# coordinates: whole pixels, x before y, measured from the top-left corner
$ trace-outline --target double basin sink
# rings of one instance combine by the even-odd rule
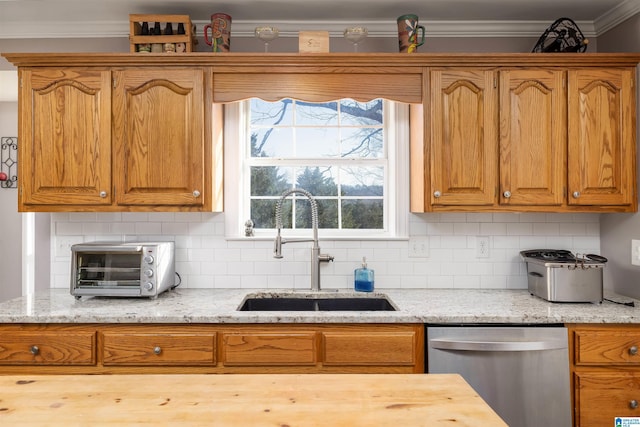
[[[237,311],[396,311],[396,307],[386,295],[382,294],[363,295],[332,293],[321,292],[317,293],[268,293],[248,294],[239,307]]]

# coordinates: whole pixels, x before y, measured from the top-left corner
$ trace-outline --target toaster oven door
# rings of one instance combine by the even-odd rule
[[[141,251],[132,251],[129,247],[127,251],[81,251],[75,252],[72,267],[72,293],[76,296],[141,296],[141,284],[142,256]]]

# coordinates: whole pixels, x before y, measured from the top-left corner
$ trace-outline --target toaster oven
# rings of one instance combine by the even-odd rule
[[[132,242],[122,243],[100,242],[89,242],[71,246],[72,255],[70,289],[71,294],[77,298],[85,296],[133,297],[155,297],[174,286],[175,280],[175,259],[174,242]]]

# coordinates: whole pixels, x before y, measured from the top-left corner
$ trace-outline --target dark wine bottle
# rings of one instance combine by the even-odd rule
[[[137,45],[137,51],[143,53],[149,53],[151,50],[151,44],[149,43],[142,43]],[[142,24],[141,35],[144,36],[149,36],[150,34],[148,22],[143,22]]]
[[[163,44],[161,43],[153,43],[151,46],[151,52],[154,53],[162,53],[163,51]],[[155,22],[154,27],[152,33],[152,35],[157,36],[162,34],[161,29],[160,23],[159,22]]]
[[[165,42],[163,46],[163,51],[166,53],[172,53],[176,51],[176,48],[175,43],[167,42]],[[173,31],[172,24],[171,22],[167,22],[167,23],[164,30],[164,35],[173,35]]]
[[[180,42],[176,43],[175,48],[176,52],[181,53],[187,52],[186,51],[186,43],[184,42]],[[184,35],[186,34],[184,24],[182,23],[178,23],[177,34],[180,35]]]

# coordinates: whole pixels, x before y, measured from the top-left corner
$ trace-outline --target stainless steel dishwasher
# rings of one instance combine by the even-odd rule
[[[459,373],[504,420],[511,427],[571,427],[570,383],[567,329],[561,326],[427,326],[427,369],[429,373]]]

